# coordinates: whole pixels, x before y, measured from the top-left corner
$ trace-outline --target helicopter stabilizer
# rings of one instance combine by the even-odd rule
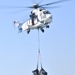
[[[16,27],[20,26],[19,25],[19,22],[18,21],[14,21],[15,28]]]
[[[16,27],[18,27],[20,33],[21,31],[22,33],[22,27],[21,29],[22,24],[17,21],[14,21],[15,28]]]

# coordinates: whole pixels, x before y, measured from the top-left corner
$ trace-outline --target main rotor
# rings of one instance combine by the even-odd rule
[[[63,2],[68,1],[70,0],[58,0],[60,1],[56,1],[54,2],[41,5],[37,4],[33,4],[33,6],[26,7],[29,8],[34,8],[35,9],[40,8],[44,8],[51,5]]]
[[[32,8],[36,9],[40,7],[39,4],[32,4],[34,5],[27,8]]]
[[[70,0],[59,0],[57,1],[56,1],[49,3],[41,5],[37,4],[33,4],[32,6],[26,6],[28,7],[22,6],[23,7],[15,6],[0,6],[0,9],[11,9],[9,8],[14,9],[19,8],[23,9],[27,8],[31,8],[35,9],[40,8],[48,8],[46,7],[51,8],[50,6],[56,4],[68,1]],[[54,8],[55,8],[55,7],[54,6]]]

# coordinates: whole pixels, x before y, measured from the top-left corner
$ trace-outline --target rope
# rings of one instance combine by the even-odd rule
[[[39,27],[38,29],[38,58],[37,65],[37,69],[39,66],[39,62],[41,66],[42,67],[41,55],[40,48],[40,40],[39,31]]]

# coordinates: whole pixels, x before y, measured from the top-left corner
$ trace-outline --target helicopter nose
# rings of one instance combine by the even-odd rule
[[[52,22],[52,15],[50,13],[48,16],[47,22],[48,20],[48,23]]]
[[[51,20],[52,18],[52,14],[51,13],[48,15]]]
[[[52,19],[52,15],[51,14],[49,18]]]

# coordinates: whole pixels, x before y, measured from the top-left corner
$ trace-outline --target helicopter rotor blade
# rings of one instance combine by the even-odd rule
[[[63,2],[68,1],[70,0],[60,0],[58,1],[53,2],[51,3],[45,4],[38,6],[41,7],[51,5]]]
[[[5,10],[5,12],[3,13],[8,14],[12,14],[25,12],[27,9],[27,11],[31,8],[20,6],[0,6],[0,10]]]
[[[0,6],[0,9],[24,9],[29,7],[25,7],[15,6]]]
[[[40,7],[42,8],[51,9],[60,8],[62,6],[52,6],[48,7]]]
[[[45,6],[47,6],[60,3],[63,2],[70,1],[68,0],[60,0],[58,1],[57,1],[50,3],[41,5],[37,4],[36,4],[32,6],[24,7],[26,6],[19,7],[21,6],[0,6],[0,9],[19,9],[32,8],[36,8],[34,9],[42,7],[43,8]]]

